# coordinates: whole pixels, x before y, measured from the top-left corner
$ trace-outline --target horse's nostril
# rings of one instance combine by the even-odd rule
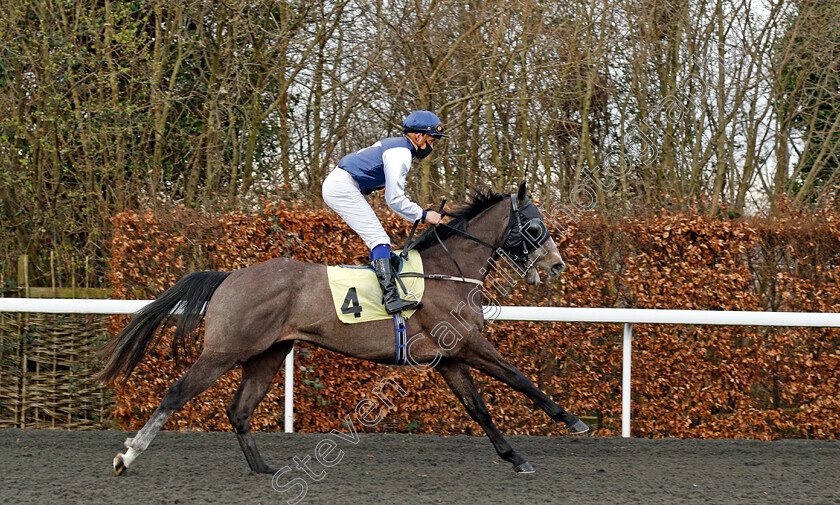
[[[565,271],[566,267],[565,263],[561,262],[552,266],[551,269],[553,275],[558,275]]]

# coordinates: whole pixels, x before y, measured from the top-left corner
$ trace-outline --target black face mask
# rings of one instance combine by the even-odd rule
[[[529,254],[547,242],[550,236],[539,211],[528,198],[525,198],[516,210],[511,212],[510,221],[502,249],[516,261],[526,261]]]
[[[415,157],[419,159],[423,159],[432,153],[433,149],[432,145],[427,141],[422,148],[418,148],[415,153]]]

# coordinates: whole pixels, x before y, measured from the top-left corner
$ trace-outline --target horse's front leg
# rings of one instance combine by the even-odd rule
[[[494,446],[496,451],[501,458],[513,464],[515,472],[524,473],[534,473],[533,467],[526,461],[509,445],[493,422],[486,406],[472,379],[471,373],[468,365],[447,360],[443,360],[435,368],[441,375],[474,420],[479,423]]]
[[[487,339],[480,334],[474,333],[469,336],[457,353],[457,358],[473,367],[494,378],[501,381],[531,399],[555,421],[564,423],[567,429],[573,434],[581,434],[589,431],[589,427],[575,416],[565,410],[539,389],[523,373],[504,358]]]

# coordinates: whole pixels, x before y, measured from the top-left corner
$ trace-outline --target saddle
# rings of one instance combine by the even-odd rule
[[[341,266],[327,266],[328,281],[337,317],[344,323],[350,324],[389,319],[394,317],[387,313],[382,303],[382,292],[371,266]],[[425,288],[425,279],[414,275],[424,274],[422,260],[418,251],[410,251],[406,260],[396,251],[391,253],[392,275],[403,299],[422,299]],[[412,310],[403,312],[402,316],[408,319],[417,311]],[[404,274],[413,274],[410,276],[400,277]]]

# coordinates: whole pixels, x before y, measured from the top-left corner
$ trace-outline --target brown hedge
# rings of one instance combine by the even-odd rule
[[[592,214],[575,223],[562,216],[550,216],[552,231],[569,267],[562,280],[532,288],[521,283],[502,302],[509,305],[837,312],[840,308],[840,214],[830,210],[807,212],[786,211],[779,217],[732,221],[706,218],[695,212],[662,212],[645,216],[604,219]],[[633,435],[659,437],[837,438],[840,431],[840,331],[829,329],[640,325],[634,326]],[[363,243],[332,212],[293,202],[270,204],[251,216],[236,212],[211,215],[181,208],[158,212],[125,212],[115,217],[111,282],[118,298],[153,298],[189,271],[201,269],[231,270],[280,256],[328,264],[359,264],[367,255]],[[296,355],[295,398],[296,431],[319,432],[336,429],[382,378],[393,378],[408,394],[397,398],[386,419],[368,431],[409,431],[444,434],[482,434],[436,373],[370,364],[303,344]],[[499,350],[545,391],[574,413],[598,417],[601,434],[616,435],[620,428],[621,325],[548,323],[489,323],[486,334]],[[184,371],[175,369],[165,344],[159,346],[117,393],[116,417],[127,430],[140,428],[157,406],[168,386]],[[557,435],[563,431],[522,396],[478,373],[475,378],[499,427],[506,433]],[[233,371],[171,418],[167,429],[229,430],[225,409],[237,384],[239,371]],[[251,421],[256,430],[282,430],[282,373]],[[377,211],[393,236],[405,237],[409,225],[388,211]],[[111,331],[118,331],[127,319],[115,316]]]

